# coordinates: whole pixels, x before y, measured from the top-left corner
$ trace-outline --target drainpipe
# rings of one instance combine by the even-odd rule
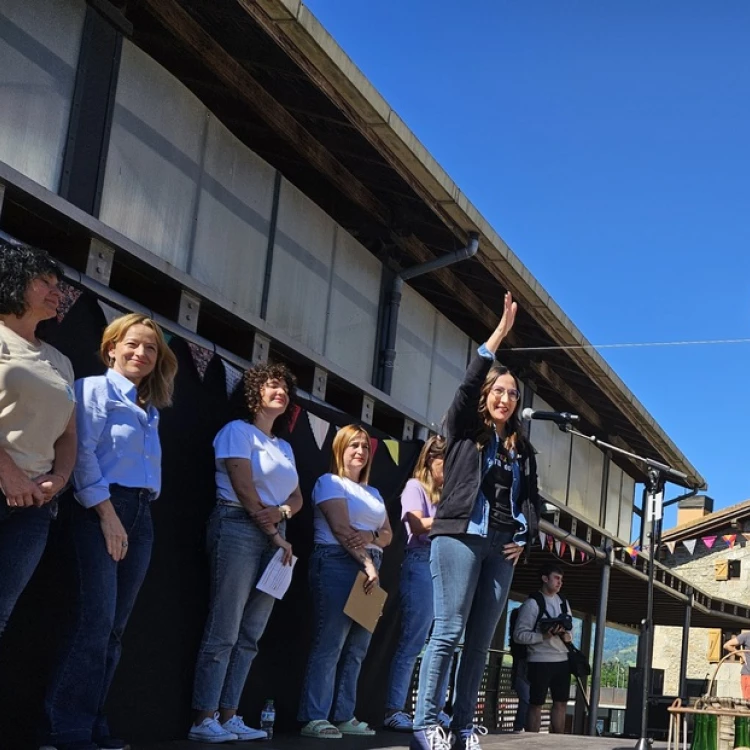
[[[395,349],[398,319],[404,281],[408,280],[445,267],[472,257],[477,254],[479,243],[479,236],[477,232],[472,231],[468,233],[469,241],[466,246],[453,252],[426,262],[405,270],[396,275],[392,283],[388,299],[388,307],[386,329],[384,339],[385,343],[381,353],[383,369],[382,368],[380,388],[387,394],[391,393],[394,366],[396,355]]]

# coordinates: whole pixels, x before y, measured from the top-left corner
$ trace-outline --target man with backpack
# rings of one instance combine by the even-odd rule
[[[514,642],[527,650],[527,678],[530,686],[529,707],[526,730],[532,732],[539,732],[541,723],[541,710],[550,690],[553,703],[551,715],[551,732],[564,733],[566,711],[570,688],[570,671],[567,644],[571,642],[572,619],[568,602],[559,594],[563,581],[563,570],[557,563],[550,562],[543,565],[540,571],[541,589],[530,596],[519,608],[513,635]]]

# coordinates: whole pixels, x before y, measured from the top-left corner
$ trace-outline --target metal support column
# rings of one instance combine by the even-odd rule
[[[692,588],[688,590],[689,599],[685,607],[683,624],[679,678],[679,685],[678,694],[686,703],[687,697],[687,688],[686,684],[687,676],[687,668],[691,619],[693,600],[693,593]]]
[[[580,689],[577,686],[573,720],[573,734],[583,735],[585,732],[587,711],[585,701]],[[588,614],[583,618],[580,650],[588,656],[591,650],[592,618]],[[589,678],[585,678],[580,680],[584,690],[588,688]]]
[[[610,582],[611,567],[613,556],[612,548],[610,546],[606,562],[602,568],[600,581],[599,598],[596,620],[596,627],[590,691],[589,696],[591,709],[589,713],[587,728],[587,735],[596,736],[596,726],[601,683],[603,650],[606,630],[607,610]]]

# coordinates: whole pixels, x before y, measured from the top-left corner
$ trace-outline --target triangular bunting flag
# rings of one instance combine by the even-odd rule
[[[67,313],[79,298],[82,292],[78,289],[70,285],[63,281],[59,281],[58,288],[60,295],[60,299],[57,310],[57,317],[58,323],[62,321]]]
[[[228,399],[232,395],[239,382],[240,382],[243,376],[242,371],[224,360],[223,362],[225,373],[226,392]]]
[[[683,544],[688,551],[691,556],[694,552],[697,541],[696,539],[692,539],[688,540],[683,540]]]
[[[560,555],[561,545],[561,541],[559,540],[555,540],[554,544],[555,550],[558,556]]]
[[[571,559],[574,563],[575,562],[576,556],[576,548],[572,545],[568,548],[570,549]]]
[[[633,561],[637,557],[639,549],[637,545],[633,545],[624,548],[627,553]]]
[[[309,412],[308,413],[308,418],[310,425],[316,444],[319,449],[322,449],[324,443],[331,423]]]
[[[546,544],[547,535],[543,532],[539,530],[539,535],[540,543],[542,548],[545,548]]]
[[[713,536],[702,537],[702,540],[708,549],[712,548],[717,538],[715,535]]]
[[[299,406],[295,404],[291,408],[291,413],[289,418],[288,427],[289,433],[293,432],[297,422],[297,420],[302,410]]]
[[[743,536],[746,541],[750,541],[750,533],[745,533],[740,536]]]
[[[563,557],[567,548],[567,544],[565,542],[561,542],[560,545],[559,555]]]
[[[376,438],[371,438],[371,450],[373,459],[375,455],[379,444],[379,440]]]
[[[734,549],[733,548],[736,542],[737,534],[727,534],[722,537],[725,542],[729,545],[730,549]]]
[[[674,554],[675,549],[676,545],[676,542],[672,541],[673,542],[666,542],[666,546],[671,554]]]
[[[547,542],[547,546],[550,551],[553,549],[555,538],[550,535],[548,535]]]
[[[98,301],[99,306],[104,314],[107,324],[109,324],[118,317],[124,313],[120,310],[111,306],[101,300]]]
[[[208,365],[213,356],[213,352],[197,345],[191,342],[187,342],[192,356],[192,359],[201,380],[204,378]]]
[[[387,448],[390,455],[394,462],[398,466],[399,464],[400,450],[400,446],[397,440],[387,439],[383,441]]]

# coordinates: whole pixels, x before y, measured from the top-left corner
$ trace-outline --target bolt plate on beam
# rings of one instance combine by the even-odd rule
[[[252,356],[252,361],[253,365],[265,364],[268,360],[270,349],[270,339],[262,334],[256,332],[254,338]]]
[[[180,296],[180,302],[178,319],[178,323],[183,327],[193,332],[197,332],[197,328],[201,302],[199,297],[190,293],[183,289]]]
[[[362,402],[361,420],[366,424],[372,425],[373,420],[375,402],[373,398],[364,394]]]
[[[94,237],[90,243],[86,269],[86,275],[94,279],[105,286],[109,286],[115,252],[113,248]]]

